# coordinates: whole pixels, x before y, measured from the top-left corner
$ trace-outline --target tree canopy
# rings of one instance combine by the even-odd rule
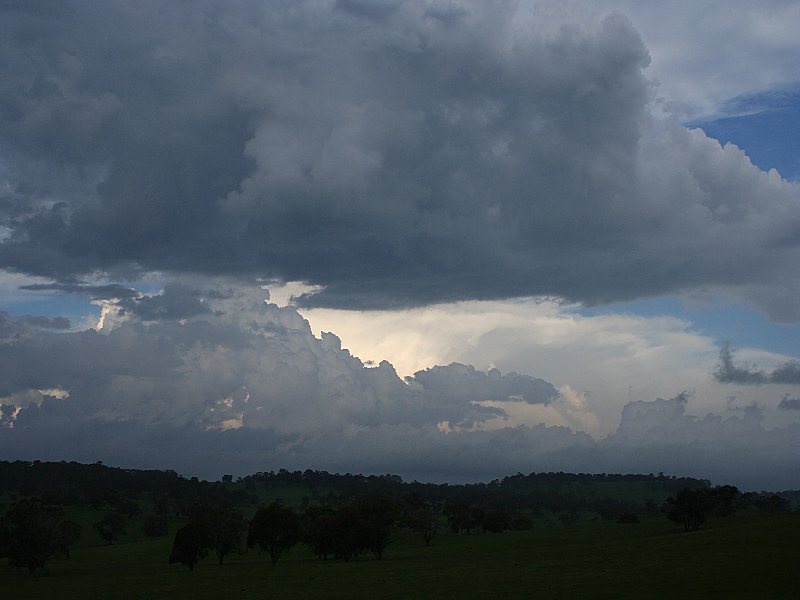
[[[258,546],[269,553],[270,559],[273,565],[277,563],[281,555],[295,545],[300,539],[300,524],[297,516],[292,509],[283,506],[276,501],[267,506],[260,507],[250,522],[248,531],[247,542],[248,547]]]

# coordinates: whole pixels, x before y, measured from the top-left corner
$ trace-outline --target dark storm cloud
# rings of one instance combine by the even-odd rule
[[[386,19],[398,10],[402,0],[336,0],[335,4],[336,8],[352,15],[364,17],[371,19],[380,20]]]
[[[781,400],[779,404],[778,403],[778,408],[782,410],[800,410],[800,398],[791,398],[787,393]]]
[[[595,303],[716,285],[732,286],[772,313],[797,318],[795,293],[778,302],[764,289],[796,277],[800,219],[797,187],[757,170],[737,148],[725,147],[675,123],[651,121],[647,106],[654,90],[644,75],[649,53],[628,20],[617,14],[586,28],[548,21],[524,3],[359,1],[301,2],[72,2],[3,4],[0,26],[0,178],[0,225],[10,232],[0,244],[0,267],[68,282],[98,272],[118,281],[149,270],[272,277],[326,286],[320,293],[300,298],[305,305],[385,308],[444,301],[542,294]]]
[[[117,284],[95,285],[73,280],[69,281],[63,281],[48,283],[21,285],[20,289],[32,291],[56,291],[80,295],[89,297],[94,300],[127,299],[131,299],[136,297],[140,294],[134,289]]]
[[[55,317],[51,318],[43,316],[26,315],[21,319],[27,324],[46,329],[69,329],[71,325],[70,319],[65,317]]]
[[[553,385],[541,379],[518,374],[513,372],[503,375],[496,368],[485,372],[476,370],[474,366],[454,363],[448,366],[436,366],[416,373],[407,379],[411,383],[419,383],[429,393],[451,402],[462,402],[466,400],[473,402],[488,401],[520,401],[532,404],[546,404],[558,398],[559,394]]]
[[[23,285],[20,289],[32,291],[59,291],[89,298],[93,300],[114,300],[117,307],[146,321],[166,319],[181,319],[209,312],[209,307],[205,302],[206,298],[217,300],[228,298],[231,292],[218,289],[202,289],[180,281],[167,282],[160,294],[154,295],[144,294],[133,288],[117,284],[106,284],[98,285],[72,280],[55,282]]]
[[[737,366],[733,362],[734,350],[727,344],[721,349],[719,361],[714,372],[715,379],[721,383],[749,384],[756,385],[769,383],[774,384],[800,384],[800,363],[793,361],[786,362],[769,372],[751,365]]]
[[[123,310],[133,313],[143,320],[152,321],[167,319],[183,319],[210,312],[210,308],[205,302],[201,291],[180,283],[168,283],[161,294],[153,296],[143,295],[133,298],[126,298],[117,303]]]

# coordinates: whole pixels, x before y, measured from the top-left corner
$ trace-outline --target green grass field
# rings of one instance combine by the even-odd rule
[[[350,562],[316,560],[299,544],[273,568],[264,555],[252,550],[229,558],[221,567],[211,555],[190,572],[183,566],[166,564],[173,536],[152,540],[139,538],[110,546],[76,546],[70,559],[53,560],[41,576],[31,577],[25,572],[0,565],[0,599],[184,598],[343,598],[749,598],[800,598],[800,570],[796,567],[800,548],[800,514],[779,515],[744,515],[711,521],[706,528],[690,533],[660,519],[636,525],[603,524],[597,523],[510,533],[461,536],[439,535],[429,549],[417,538],[402,536],[390,546],[382,562],[363,556]]]

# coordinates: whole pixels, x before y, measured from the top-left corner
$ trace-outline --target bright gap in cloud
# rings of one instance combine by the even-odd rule
[[[717,118],[693,122],[689,126],[702,128],[709,136],[717,139],[723,144],[732,143],[744,149],[754,164],[765,170],[776,169],[786,180],[797,180],[800,175],[800,138],[797,134],[800,129],[800,85],[788,89],[774,90],[732,99]]]
[[[572,397],[569,411],[540,407],[516,407],[513,423],[543,422],[552,425],[567,425],[602,438],[617,426],[621,408],[629,401],[673,397],[685,390],[696,392],[689,412],[701,416],[707,412],[720,412],[756,402],[773,410],[781,395],[716,383],[712,376],[722,344],[731,340],[741,361],[773,368],[799,354],[800,326],[770,323],[761,313],[736,305],[700,298],[661,298],[589,308],[534,298],[487,302],[463,302],[396,311],[347,311],[331,309],[300,309],[316,336],[330,330],[342,339],[342,345],[361,359],[375,364],[387,359],[402,377],[433,366],[458,362],[475,365],[479,369],[495,368],[541,377],[558,385],[563,397]],[[767,425],[777,426],[786,418],[769,409],[764,416]],[[292,283],[293,294],[303,293],[308,288]],[[275,296],[287,296],[285,290]]]

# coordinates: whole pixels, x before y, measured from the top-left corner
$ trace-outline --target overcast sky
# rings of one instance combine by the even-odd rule
[[[800,81],[800,8],[795,2],[494,2],[362,0],[259,2],[5,2],[0,7],[0,457],[70,459],[179,470],[208,477],[284,467],[391,473],[434,480],[476,480],[536,470],[669,472],[754,488],[800,488]]]

